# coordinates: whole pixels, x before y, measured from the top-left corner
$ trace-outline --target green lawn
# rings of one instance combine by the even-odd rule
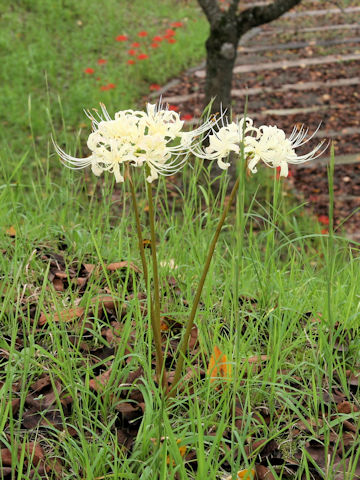
[[[258,479],[354,479],[360,453],[359,428],[359,246],[336,234],[325,235],[303,205],[298,207],[284,183],[273,179],[273,170],[263,168],[258,174],[243,178],[239,196],[223,228],[198,309],[192,345],[184,369],[186,376],[179,393],[172,401],[165,402],[156,383],[152,339],[144,279],[132,264],[108,266],[125,260],[141,267],[128,185],[115,185],[110,174],[96,179],[89,171],[74,172],[61,167],[49,138],[52,130],[68,150],[81,154],[91,127],[81,111],[104,101],[111,112],[140,104],[151,83],[160,83],[203,57],[207,26],[194,3],[162,1],[146,2],[41,1],[12,2],[1,18],[1,42],[5,67],[0,74],[5,87],[1,110],[6,113],[2,131],[0,203],[0,470],[4,479],[150,479],[223,479],[247,468],[240,478],[255,479],[250,470],[256,466]],[[173,179],[155,183],[157,220],[156,231],[160,269],[162,333],[168,371],[174,371],[174,352],[190,310],[204,260],[228,191],[226,173],[216,182],[217,171],[207,162],[194,161]],[[118,35],[127,35],[137,42],[136,33],[146,29],[152,36],[165,31],[176,20],[185,24],[176,31],[177,43],[162,46],[131,75],[126,63],[129,58],[124,43],[113,40]],[[215,345],[226,355],[228,377],[214,380],[206,370]],[[135,179],[145,240],[150,238],[143,172],[138,169]],[[94,68],[106,83],[115,83],[117,88],[101,92],[94,74],[84,74],[85,68]],[[96,63],[100,57],[109,60],[104,67]],[[148,260],[152,248],[145,248]]]
[[[108,0],[101,5],[93,0],[66,1],[54,0],[20,0],[15,2],[4,2],[0,24],[0,53],[2,60],[0,79],[1,90],[0,109],[2,113],[0,154],[2,163],[11,159],[16,163],[18,155],[35,147],[39,156],[46,157],[51,126],[60,131],[65,121],[67,131],[77,132],[89,124],[83,114],[83,109],[99,107],[99,102],[104,102],[111,112],[132,107],[140,101],[141,96],[149,94],[150,84],[161,84],[185,68],[195,64],[204,57],[204,47],[208,26],[195,2],[161,0],[156,2]],[[164,36],[168,29],[176,30],[175,43],[168,43],[168,39],[158,42],[159,48],[151,47],[153,36]],[[128,41],[115,41],[119,35],[127,35]],[[174,21],[183,23],[183,27],[171,28]],[[138,54],[147,54],[149,59],[137,60]],[[114,89],[100,90],[110,84],[116,85]],[[129,56],[128,50],[136,50],[136,56]],[[148,37],[139,37],[138,33],[146,31]],[[84,72],[87,68],[95,70],[91,75]],[[103,59],[108,62],[99,66],[98,59]],[[130,58],[137,62],[132,66],[127,63]],[[131,47],[134,42],[140,43],[139,47]]]

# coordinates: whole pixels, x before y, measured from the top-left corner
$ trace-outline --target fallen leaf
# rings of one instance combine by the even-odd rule
[[[239,472],[238,470],[236,479],[239,480],[243,479],[246,480],[253,480],[255,477],[255,469],[245,469],[240,471]],[[232,480],[233,478],[233,476],[232,475],[225,477],[225,479],[223,480]]]
[[[108,265],[107,265],[106,269],[113,272],[114,271],[128,268],[132,270],[137,273],[141,273],[141,270],[132,262],[124,261],[120,261],[122,262],[115,262]]]
[[[15,237],[16,235],[16,230],[14,226],[10,226],[6,231],[6,234],[11,237]]]
[[[82,307],[76,307],[71,309],[65,310],[59,313],[55,313],[53,317],[53,321],[56,322],[62,321],[65,322],[70,322],[76,319],[81,317],[84,313],[85,309]],[[48,320],[48,318],[49,314],[46,314],[42,313],[39,318],[39,322],[38,322],[40,326],[44,325]]]
[[[44,460],[44,453],[42,448],[38,442],[29,442],[29,443],[25,445],[25,451],[28,458],[34,466],[38,465],[40,461]]]
[[[357,412],[360,410],[356,406],[347,401],[343,401],[337,405],[337,409],[338,413],[349,414],[353,412]]]
[[[4,448],[2,449],[1,450],[1,464],[7,466],[11,466],[12,462],[12,460],[11,462],[12,456],[10,451],[8,448]]]
[[[232,379],[232,367],[229,363],[225,354],[223,354],[221,350],[215,345],[213,349],[213,352],[210,358],[208,367],[207,371],[207,375],[210,376],[210,384],[221,378],[222,380],[229,381]]]
[[[266,467],[262,465],[256,465],[256,480],[275,480],[275,478],[269,468]]]
[[[97,392],[102,392],[106,386],[109,380],[111,373],[112,369],[110,367],[110,369],[104,372],[93,379],[92,378],[89,382],[89,388]]]

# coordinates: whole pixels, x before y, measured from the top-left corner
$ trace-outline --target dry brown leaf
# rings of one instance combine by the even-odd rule
[[[107,265],[106,269],[109,271],[113,271],[112,272],[120,269],[124,269],[128,268],[132,270],[137,273],[141,273],[141,270],[132,262],[126,261],[122,261],[120,262],[115,262],[108,265]]]
[[[70,322],[76,319],[81,317],[84,313],[85,310],[84,307],[76,307],[66,310],[65,310],[59,313],[55,313],[53,317],[53,321],[56,322],[62,321],[65,322]],[[48,318],[49,314],[44,314],[43,312],[40,316],[39,321],[39,325],[41,326],[45,324],[48,320]]]
[[[256,465],[256,480],[275,480],[275,478],[270,470],[270,469],[265,466],[261,465]]]
[[[64,285],[62,279],[58,278],[54,278],[53,283],[54,289],[57,291],[61,291],[61,292],[65,290]]]
[[[349,414],[353,412],[357,412],[360,410],[356,406],[347,401],[343,401],[337,405],[337,409],[338,413]]]
[[[253,356],[245,359],[246,362],[251,363],[260,363],[260,362],[269,360],[271,358],[267,355],[262,355],[258,356]]]
[[[11,466],[12,462],[12,458],[10,450],[8,448],[4,448],[2,449],[1,450],[1,464],[5,466]]]
[[[6,234],[11,237],[15,237],[16,235],[16,230],[14,226],[10,226],[7,230],[6,228]]]
[[[25,451],[29,460],[31,459],[32,464],[36,467],[39,463],[39,462],[44,460],[44,453],[42,448],[39,443],[35,442],[29,442],[25,447]]]
[[[110,367],[110,369],[104,372],[93,379],[92,378],[89,382],[89,388],[97,392],[102,392],[104,388],[107,384],[109,380],[111,373],[112,369]]]
[[[93,264],[83,264],[83,265],[85,269],[88,274],[91,274],[95,268],[95,265]]]

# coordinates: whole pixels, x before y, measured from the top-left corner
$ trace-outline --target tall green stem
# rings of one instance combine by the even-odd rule
[[[148,294],[148,298],[150,298],[150,305],[151,310],[150,314],[152,329],[154,337],[156,358],[156,370],[159,383],[163,381],[166,377],[162,372],[164,363],[161,346],[161,340],[160,323],[157,321],[150,289],[150,287],[147,264],[144,251],[142,230],[141,227],[138,205],[134,186],[129,169],[127,172],[127,177],[129,181],[133,207],[135,216],[136,228],[138,239],[138,246],[141,258],[145,283]],[[153,207],[151,201],[151,206],[149,209]],[[152,241],[152,250],[153,248],[153,239]]]
[[[146,288],[148,288],[148,272],[146,260],[144,250],[143,239],[140,220],[139,211],[136,196],[134,185],[129,171],[128,169],[127,176],[129,181],[131,194],[135,217],[136,227],[138,239],[138,246],[141,258],[143,270],[144,280],[145,280]]]
[[[220,233],[227,215],[238,189],[240,181],[240,176],[238,176],[230,194],[228,202],[224,208],[224,209],[218,224],[213,238],[209,248],[206,260],[196,293],[186,328],[183,338],[179,347],[179,351],[175,373],[172,387],[169,393],[169,396],[173,396],[176,392],[177,387],[182,371],[182,369],[188,346],[188,343],[192,328],[193,327],[197,309],[200,299],[202,291],[214,252]]]
[[[154,336],[158,362],[158,372],[160,375],[160,381],[165,391],[167,384],[167,378],[163,356],[161,348],[161,339],[160,316],[160,299],[159,284],[158,269],[156,249],[155,220],[153,201],[152,187],[150,183],[147,182],[148,205],[149,209],[149,215],[151,239],[151,248],[153,271],[153,296],[152,294],[153,326]]]

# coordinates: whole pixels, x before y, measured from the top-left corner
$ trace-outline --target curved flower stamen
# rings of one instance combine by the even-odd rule
[[[301,126],[300,129],[294,128],[289,138],[287,139],[284,131],[275,126],[262,126],[258,129],[260,134],[256,137],[248,137],[245,151],[249,158],[248,169],[255,174],[257,171],[256,165],[261,160],[268,166],[272,168],[280,167],[280,176],[288,176],[288,164],[300,164],[317,158],[323,154],[328,146],[323,147],[325,140],[321,141],[315,148],[306,154],[300,155],[296,154],[295,149],[305,144],[314,137],[320,127],[310,136],[305,140],[308,130]]]

